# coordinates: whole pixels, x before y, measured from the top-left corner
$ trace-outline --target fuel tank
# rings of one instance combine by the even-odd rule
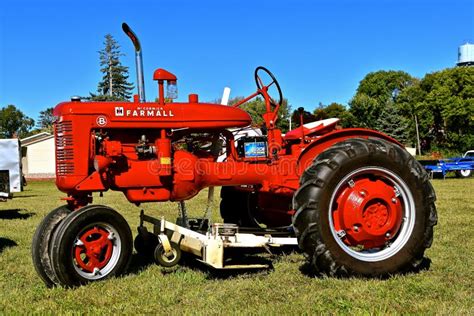
[[[243,127],[251,124],[251,118],[248,113],[238,108],[216,104],[195,102],[183,103],[167,103],[161,106],[159,103],[149,102],[142,103],[134,102],[88,102],[72,101],[58,104],[54,110],[54,115],[58,117],[65,116],[69,116],[88,117],[85,128],[90,127],[129,128],[163,128],[218,129],[236,127]]]

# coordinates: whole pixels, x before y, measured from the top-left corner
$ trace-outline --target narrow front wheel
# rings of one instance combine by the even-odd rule
[[[66,216],[72,212],[65,204],[51,211],[48,215],[44,217],[40,224],[37,228],[33,237],[32,244],[32,259],[35,269],[47,287],[53,287],[58,282],[52,267],[50,257],[50,246],[52,237],[54,233]]]
[[[91,205],[69,214],[64,220],[54,235],[51,248],[51,259],[54,270],[60,284],[66,287],[71,287],[123,274],[126,270],[130,261],[133,247],[131,231],[126,221],[119,213],[108,207],[96,205]]]

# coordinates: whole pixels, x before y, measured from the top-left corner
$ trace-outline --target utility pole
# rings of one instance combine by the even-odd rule
[[[416,131],[417,141],[418,153],[419,155],[423,154],[421,152],[421,146],[420,141],[419,130],[417,116],[418,115],[414,114],[415,123]]]

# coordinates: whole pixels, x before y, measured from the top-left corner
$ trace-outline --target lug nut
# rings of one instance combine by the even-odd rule
[[[392,200],[392,203],[396,204],[397,200],[394,198],[392,198],[391,202]]]
[[[391,236],[391,235],[388,231],[385,235],[386,238],[390,238]]]

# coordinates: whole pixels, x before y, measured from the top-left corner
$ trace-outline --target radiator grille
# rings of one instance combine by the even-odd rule
[[[56,123],[55,128],[56,157],[56,174],[59,176],[69,175],[74,174],[74,160],[73,137],[73,130],[71,121],[64,121]]]

